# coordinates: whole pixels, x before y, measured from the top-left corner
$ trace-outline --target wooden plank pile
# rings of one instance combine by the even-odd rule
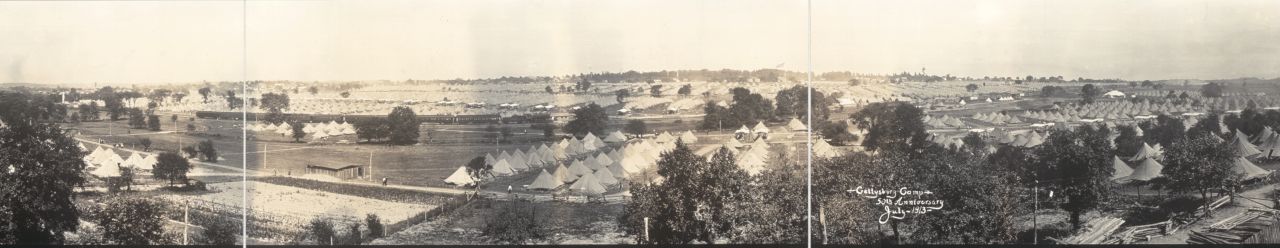
[[[1217,199],[1209,204],[1209,208],[1208,211],[1204,211],[1206,206],[1202,206],[1197,209],[1197,213],[1201,213],[1202,214],[1207,212],[1211,212],[1224,205],[1230,201],[1230,198],[1227,196],[1222,196]]]
[[[1124,222],[1124,220],[1113,217],[1104,217],[1091,220],[1085,224],[1082,232],[1062,240],[1062,244],[1103,244]]]
[[[1244,213],[1238,214],[1227,219],[1214,224],[1202,231],[1192,231],[1187,239],[1188,244],[1240,244],[1260,231],[1271,226],[1276,223],[1277,212],[1275,210],[1251,208]],[[1229,226],[1229,228],[1220,228]]]
[[[1107,243],[1112,244],[1131,244],[1137,241],[1147,241],[1153,238],[1168,235],[1173,225],[1173,221],[1171,220],[1150,224],[1125,227],[1113,235],[1112,236]]]

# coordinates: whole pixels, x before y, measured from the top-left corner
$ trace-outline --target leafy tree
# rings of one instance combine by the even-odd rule
[[[205,161],[213,162],[217,162],[218,157],[218,153],[211,140],[206,140],[199,143],[199,153],[203,156]]]
[[[356,121],[353,125],[356,130],[357,136],[360,139],[365,139],[369,142],[382,139],[388,138],[390,134],[386,119],[378,118],[369,118]]]
[[[290,127],[292,128],[291,133],[292,136],[295,140],[295,142],[300,143],[302,138],[306,136],[306,134],[304,130],[305,126],[303,123],[295,121],[291,122],[290,123]]]
[[[634,199],[628,203],[624,212],[619,221],[627,233],[636,235],[639,243],[672,244],[688,244],[694,242],[714,243],[732,230],[732,224],[727,207],[736,201],[741,201],[745,196],[745,189],[749,176],[737,166],[731,153],[723,148],[714,155],[711,162],[704,162],[705,159],[696,155],[681,141],[677,141],[675,149],[662,155],[658,163],[658,173],[665,181],[661,184],[647,184],[632,182],[631,186]],[[643,240],[644,217],[650,217],[649,228],[650,240]]]
[[[1217,135],[1222,129],[1222,125],[1220,121],[1220,115],[1216,113],[1210,113],[1204,118],[1200,121],[1196,123],[1191,127],[1187,131],[1188,136],[1191,136],[1207,134],[1213,134]]]
[[[704,130],[709,130],[720,129],[726,125],[731,128],[735,127],[736,120],[730,120],[730,114],[728,109],[718,105],[713,102],[707,102],[704,106],[704,114],[703,120],[700,125],[700,128]]]
[[[349,98],[351,94],[350,92],[344,91],[345,92],[341,92],[340,95],[343,98]]]
[[[860,137],[856,135],[848,132],[848,124],[843,121],[834,121],[832,122],[820,125],[818,129],[823,138],[830,139],[832,144],[839,145],[849,145]]]
[[[198,88],[198,92],[202,97],[202,103],[207,103],[209,98],[209,96],[212,91],[213,90],[209,87],[203,87],[199,89]]]
[[[220,245],[224,246],[229,245],[235,245],[239,239],[237,235],[241,233],[239,230],[241,226],[229,221],[211,221],[202,225],[204,227],[203,238],[199,243],[207,245]]]
[[[546,86],[544,90],[548,93],[554,94],[554,91],[552,87],[548,85],[549,86]]]
[[[163,240],[165,206],[159,201],[138,197],[121,196],[108,198],[103,206],[95,216],[97,225],[103,228],[103,236],[109,243],[117,245],[143,245],[160,244]]]
[[[584,137],[588,132],[598,136],[602,136],[607,125],[608,117],[604,109],[599,105],[592,103],[584,107],[574,110],[574,119],[569,122],[563,127],[564,131],[579,137]]]
[[[1090,126],[1082,126],[1072,130],[1055,130],[1049,137],[1034,153],[1040,158],[1037,165],[1053,173],[1038,174],[1039,180],[1051,183],[1051,187],[1064,196],[1065,200],[1059,206],[1070,214],[1070,222],[1074,230],[1080,229],[1080,216],[1087,211],[1097,208],[1110,194],[1110,179],[1114,171],[1110,164],[1112,151],[1108,150],[1109,144],[1105,139],[1106,133],[1094,129]]]
[[[966,91],[971,92],[978,90],[979,86],[971,83],[965,86]]]
[[[384,233],[384,227],[378,215],[372,213],[368,213],[365,219],[366,225],[369,231],[369,239],[375,239],[383,237]]]
[[[1176,141],[1186,136],[1185,133],[1186,128],[1184,123],[1179,119],[1162,114],[1158,116],[1154,122],[1144,122],[1139,125],[1144,128],[1144,139],[1148,142],[1161,144],[1162,146],[1169,147]]]
[[[975,154],[985,154],[988,146],[987,142],[977,133],[969,133],[961,139],[964,145],[964,149],[969,152]]]
[[[691,94],[692,90],[692,86],[689,84],[685,84],[678,89],[677,92],[678,95],[687,96]]]
[[[522,245],[530,244],[545,240],[550,237],[550,233],[541,225],[535,219],[536,206],[528,207],[516,206],[516,201],[512,201],[511,204],[496,203],[501,206],[496,210],[498,214],[489,216],[486,220],[480,235],[487,237],[497,243],[503,244]]]
[[[315,95],[318,94],[319,91],[317,87],[315,86],[311,86],[307,88],[307,90],[311,95]]]
[[[1119,134],[1115,140],[1114,138],[1115,146],[1115,156],[1126,157],[1135,155],[1144,143],[1142,138],[1138,136],[1134,126],[1122,125],[1117,127]]]
[[[140,138],[138,142],[138,144],[144,148],[144,150],[149,150],[151,145],[152,145],[152,141],[148,138]]]
[[[390,143],[400,145],[408,145],[416,143],[419,136],[419,127],[420,123],[413,110],[405,106],[396,106],[388,116],[387,121],[387,125],[389,132]]]
[[[1200,90],[1201,96],[1206,97],[1222,97],[1223,93],[1225,87],[1215,82],[1211,82],[1202,86]]]
[[[872,151],[883,149],[894,150],[915,150],[928,144],[926,140],[927,134],[922,120],[924,112],[909,103],[893,102],[871,103],[861,110],[851,115],[853,122],[860,128],[867,131],[862,143],[865,148]]]
[[[630,97],[630,90],[624,88],[616,91],[615,92],[616,101],[619,103],[623,103],[624,102],[626,98]]]
[[[776,111],[779,117],[792,117],[804,119],[808,115],[812,115],[817,120],[824,120],[828,118],[830,113],[829,106],[831,100],[826,97],[824,93],[815,89],[812,92],[812,104],[810,109],[809,93],[810,88],[802,86],[795,86],[790,88],[780,91],[775,98],[777,107]]]
[[[264,119],[266,121],[275,124],[283,123],[285,121],[283,111],[289,108],[290,102],[289,96],[287,94],[267,93],[262,95],[259,107],[268,112]]]
[[[661,96],[661,92],[663,85],[654,84],[656,85],[650,85],[650,92],[651,96],[655,97],[659,97]]]
[[[639,136],[648,133],[647,129],[646,124],[643,120],[637,120],[631,120],[626,124],[624,128],[625,132],[634,135]]]
[[[81,212],[76,208],[74,187],[85,183],[84,173],[84,162],[80,161],[85,152],[79,149],[76,142],[58,124],[25,121],[38,115],[36,108],[30,107],[30,95],[0,91],[0,115],[0,122],[6,123],[0,129],[0,200],[0,229],[0,243],[24,245],[47,244],[61,244],[64,240],[63,233],[76,231]]]
[[[100,115],[100,111],[98,105],[96,101],[94,101],[89,103],[89,112],[88,117],[93,120],[99,120],[101,119]]]
[[[154,131],[160,131],[161,127],[160,126],[160,122],[161,122],[158,115],[150,115],[147,120],[147,126],[149,130]]]
[[[146,123],[145,116],[141,110],[136,108],[131,108],[128,110],[129,116],[129,120],[128,122],[130,127],[134,129],[143,129],[147,128]]]
[[[187,174],[191,168],[191,166],[187,159],[178,154],[170,152],[163,152],[156,156],[158,156],[152,172],[155,178],[168,181],[171,186],[176,179],[186,184]]]
[[[1243,177],[1233,171],[1233,163],[1235,158],[1231,146],[1226,146],[1207,136],[1201,135],[1195,138],[1182,138],[1168,147],[1164,155],[1165,159],[1163,174],[1169,179],[1165,188],[1180,193],[1199,193],[1207,211],[1210,202],[1208,193],[1215,189],[1231,188],[1239,184]]]
[[[331,221],[320,217],[316,217],[309,222],[308,229],[309,234],[313,237],[317,245],[328,245],[333,244],[334,239],[336,239],[336,233],[334,225]]]
[[[80,104],[77,108],[82,121],[86,121],[90,120],[97,119],[97,114],[94,108],[92,110],[89,104]],[[96,105],[96,101],[94,104]]]
[[[491,174],[492,166],[491,164],[486,163],[484,156],[478,156],[470,160],[466,165],[467,171],[470,176],[474,179],[479,179],[484,177],[482,176]]]
[[[555,130],[558,128],[553,124],[546,124],[541,126],[542,131],[545,138],[550,139],[554,137],[555,135]]]
[[[198,149],[194,146],[187,146],[182,148],[182,152],[186,154],[188,158],[193,158],[198,157],[199,153]]]
[[[1101,95],[1100,89],[1095,86],[1096,85],[1091,84],[1087,84],[1082,87],[1081,91],[1081,95],[1085,104],[1092,103],[1094,102],[1097,96]]]
[[[125,115],[127,111],[123,104],[121,94],[117,93],[112,87],[108,86],[98,90],[99,98],[103,101],[109,117],[111,121],[115,121],[119,120],[121,116]]]
[[[188,133],[189,132],[195,132],[196,130],[196,126],[195,128],[194,124],[188,123],[186,127]]]

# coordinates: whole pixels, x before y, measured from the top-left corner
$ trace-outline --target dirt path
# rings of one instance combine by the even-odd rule
[[[1250,208],[1264,208],[1271,209],[1274,207],[1271,202],[1258,199],[1267,199],[1277,185],[1273,184],[1240,193],[1236,200],[1214,211],[1210,217],[1201,220],[1185,227],[1170,235],[1154,238],[1147,242],[1137,242],[1141,244],[1185,244],[1191,231],[1200,231],[1215,223],[1247,211]]]

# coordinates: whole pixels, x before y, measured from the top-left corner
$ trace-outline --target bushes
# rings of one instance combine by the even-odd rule
[[[307,228],[308,232],[318,245],[328,245],[334,243],[336,238],[336,232],[334,228],[334,224],[329,220],[321,218],[314,218],[309,224]]]
[[[215,219],[218,221],[213,221],[207,222],[203,225],[204,229],[200,239],[196,240],[198,244],[215,245],[234,245],[238,240],[238,236],[241,232],[241,226],[231,221],[227,221],[224,219]]]
[[[102,227],[103,237],[108,243],[120,245],[140,245],[159,244],[163,242],[163,235],[166,209],[161,202],[145,198],[131,197],[120,197],[108,200],[102,208],[98,210],[94,217],[97,225]]]

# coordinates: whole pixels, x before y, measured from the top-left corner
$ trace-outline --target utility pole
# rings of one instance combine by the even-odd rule
[[[373,167],[372,161],[373,155],[373,150],[371,149],[369,153],[368,162],[368,163],[370,170],[369,177],[368,177],[371,181],[374,180]]]
[[[650,242],[649,227],[649,222],[650,218],[648,217],[644,217],[644,237],[646,242]]]
[[[184,222],[183,228],[184,232],[183,233],[183,245],[187,245],[189,244],[189,240],[188,236],[190,224],[189,215],[189,205],[187,201],[184,201],[184,217],[183,224]]]
[[[1034,193],[1033,192],[1034,197],[1033,218],[1033,244],[1038,244],[1038,225],[1037,221],[1038,213],[1038,190],[1039,184],[1038,179],[1034,181],[1033,189]]]
[[[822,244],[824,245],[828,244],[827,227],[826,228],[825,217],[824,209],[823,207],[819,207],[819,221],[822,226]]]

